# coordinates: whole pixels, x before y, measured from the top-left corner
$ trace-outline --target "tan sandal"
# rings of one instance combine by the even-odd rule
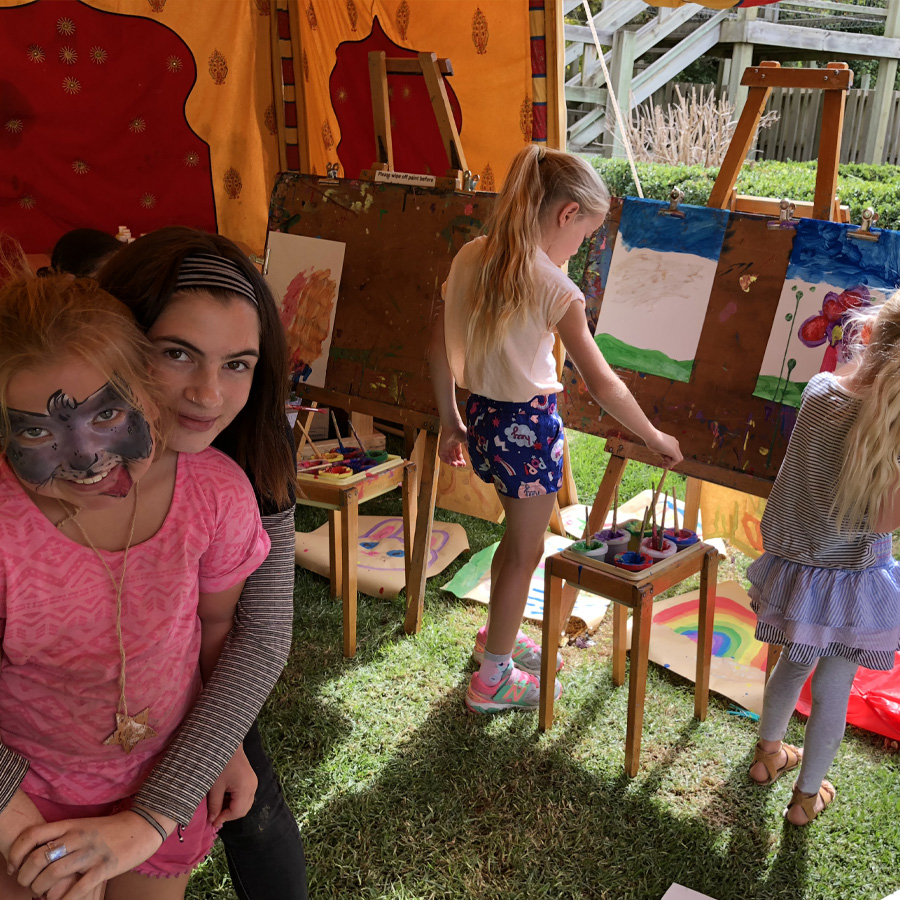
[[[823,781],[821,786],[817,792],[812,795],[800,792],[795,784],[790,801],[784,812],[784,816],[789,823],[802,827],[810,823],[831,804],[835,797],[836,793],[835,789],[829,781]],[[794,823],[788,817],[789,810],[795,806],[800,806],[807,817],[807,823]],[[815,809],[816,798],[821,798],[823,805],[820,810]]]
[[[777,750],[769,752],[762,749],[761,745],[757,742],[754,758],[751,764],[750,769],[758,763],[762,763],[766,770],[768,778],[763,781],[758,781],[750,775],[750,780],[761,786],[769,786],[783,774],[796,768],[802,762],[802,750],[792,745],[784,743]],[[783,749],[785,752],[786,762],[781,766],[776,765]]]

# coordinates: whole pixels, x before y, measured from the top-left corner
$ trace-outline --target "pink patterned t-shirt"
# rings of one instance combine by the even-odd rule
[[[104,740],[114,731],[120,667],[116,628],[116,594],[109,575],[92,549],[79,545],[60,533],[34,505],[0,456],[0,740],[31,763],[21,787],[27,792],[64,804],[101,804],[131,795],[139,788],[192,706],[201,688],[199,668],[200,624],[197,614],[198,594],[221,592],[243,580],[264,561],[270,549],[250,484],[238,465],[220,452],[210,448],[199,454],[179,454],[173,499],[162,527],[152,538],[129,549],[122,599],[122,633],[127,662],[126,701],[132,717],[149,706],[149,723],[158,736],[142,741],[127,755],[119,745],[104,746]],[[100,551],[118,583],[121,576],[123,552]]]

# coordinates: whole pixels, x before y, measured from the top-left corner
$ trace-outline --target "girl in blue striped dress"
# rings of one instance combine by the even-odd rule
[[[891,533],[900,524],[900,299],[900,292],[856,324],[860,350],[855,367],[842,376],[822,371],[808,382],[786,454],[761,522],[765,553],[748,568],[752,606],[758,617],[756,637],[763,642],[785,645],[766,687],[755,755],[748,774],[755,783],[769,785],[785,772],[800,766],[800,773],[785,814],[791,824],[806,825],[834,799],[835,789],[825,778],[843,737],[850,691],[858,666],[879,670],[893,669],[895,652],[900,646],[900,568],[891,555]],[[811,709],[802,750],[781,742],[802,687],[813,669]]]

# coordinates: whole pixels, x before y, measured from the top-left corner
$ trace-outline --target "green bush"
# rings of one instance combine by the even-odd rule
[[[871,205],[879,215],[878,227],[900,229],[900,167],[885,165],[874,166],[847,164],[839,167],[838,194],[842,203],[850,207],[851,221],[859,225],[864,210]],[[745,163],[737,182],[738,193],[779,199],[785,197],[798,201],[812,201],[815,195],[816,162],[787,162],[764,161]],[[706,205],[719,168],[710,168],[639,163],[637,167],[645,197],[665,201],[674,186],[684,191],[686,204]],[[637,193],[627,160],[594,157],[590,160],[616,196],[633,196]]]

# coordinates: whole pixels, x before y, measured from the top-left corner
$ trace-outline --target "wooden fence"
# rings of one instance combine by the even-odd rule
[[[814,90],[774,88],[766,109],[779,112],[779,119],[773,126],[760,131],[755,153],[760,159],[804,161],[815,159],[818,152],[818,140],[821,121],[823,92]],[[865,139],[870,123],[875,91],[868,89],[852,89],[848,92],[840,159],[841,163],[862,162]],[[880,161],[900,166],[900,92],[894,92],[890,109],[884,158]],[[675,100],[675,84],[669,83],[651,99],[656,105],[665,107]],[[714,88],[718,97],[727,97],[727,90],[709,85],[678,84],[682,94],[689,95],[692,88],[701,88],[704,95]]]

